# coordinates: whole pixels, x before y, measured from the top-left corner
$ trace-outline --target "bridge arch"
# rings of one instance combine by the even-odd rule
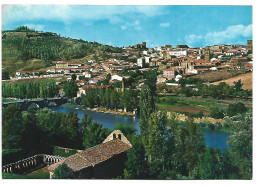
[[[29,103],[27,107],[28,107],[28,110],[35,109],[41,108],[40,107],[40,105],[36,103],[32,102],[30,103]]]
[[[57,106],[57,103],[53,101],[52,101],[48,103],[48,106]]]

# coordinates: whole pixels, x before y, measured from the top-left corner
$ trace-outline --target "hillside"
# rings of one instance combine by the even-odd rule
[[[62,37],[56,33],[46,32],[40,32],[32,30],[22,26],[14,30],[2,31],[2,68],[6,71],[13,76],[16,71],[23,70],[34,70],[44,68],[53,65],[53,61],[64,60],[69,61],[86,61],[89,59],[96,59],[94,60],[109,58],[112,53],[122,52],[122,48],[114,47],[108,45],[104,45],[96,42],[90,42],[86,41]]]
[[[241,79],[242,84],[243,82],[243,87],[241,88],[246,89],[252,90],[253,82],[252,83],[253,79],[253,73],[251,72],[248,73],[239,75],[235,77],[230,78],[225,80],[219,81],[212,83],[212,84],[216,85],[222,82],[224,82],[228,84],[229,85],[233,85],[233,82],[236,81],[240,80]]]

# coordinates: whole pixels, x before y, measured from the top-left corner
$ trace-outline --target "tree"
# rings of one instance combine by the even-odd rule
[[[114,130],[119,130],[126,136],[131,135],[135,135],[135,134],[137,130],[132,126],[127,125],[123,124],[119,123],[121,124],[116,124],[113,129]]]
[[[149,176],[148,166],[147,162],[145,158],[145,150],[143,145],[142,142],[141,136],[135,136],[133,135],[129,138],[128,138],[133,146],[131,149],[127,151],[127,161],[125,162],[126,168],[124,172],[124,178],[129,179],[147,179],[151,176]]]
[[[10,79],[9,74],[9,72],[5,71],[3,71],[2,74],[2,80],[6,80]]]
[[[155,113],[155,102],[153,94],[151,90],[148,86],[144,86],[141,91],[140,96],[140,125],[139,123],[141,134],[145,139],[148,128],[148,121],[150,116],[154,111]]]
[[[2,141],[3,149],[7,148],[11,149],[12,148],[18,148],[21,146],[22,142],[22,136],[24,129],[22,122],[22,113],[19,106],[18,106],[14,104],[10,104],[12,105],[8,105],[8,107],[3,109],[2,118]]]
[[[74,82],[75,81],[77,77],[76,74],[72,74],[71,78]]]
[[[75,81],[73,80],[70,81],[65,83],[64,87],[63,88],[64,91],[66,96],[70,98],[78,96],[77,95],[78,87]]]
[[[212,107],[214,108],[210,108],[210,117],[217,119],[222,119],[224,116],[224,112],[220,109],[217,107]]]
[[[63,131],[65,136],[67,137],[67,142],[70,147],[74,147],[76,148],[81,147],[82,142],[81,141],[80,131],[79,122],[78,124],[79,119],[77,113],[73,112],[70,112],[66,115],[65,120],[63,124],[65,126],[63,127],[64,131]]]
[[[229,106],[227,110],[227,115],[229,116],[233,116],[238,114],[242,114],[242,113],[246,112],[247,109],[246,108],[244,104],[240,102],[239,103],[233,104],[229,104]]]
[[[45,149],[45,144],[48,145],[45,141],[43,130],[39,127],[38,120],[36,115],[36,111],[32,110],[30,111],[24,112],[22,118],[23,116],[23,122],[24,132],[22,138],[22,142],[23,142],[21,146],[26,150],[29,151],[36,153],[40,151],[41,150]]]
[[[241,79],[236,82],[234,82],[234,88],[236,92],[238,92],[242,90],[243,82],[242,84]]]
[[[230,152],[232,159],[233,164],[240,169],[239,174],[242,179],[252,179],[252,113],[253,112],[249,111],[244,114],[240,114],[226,119],[227,124],[231,125],[232,134],[229,139],[228,143],[230,147]]]
[[[147,85],[151,92],[153,97],[156,97],[156,89],[157,75],[157,71],[155,70],[151,71],[146,72],[145,76],[145,80],[144,84]]]
[[[221,152],[213,147],[211,147],[206,149],[205,153],[203,153],[201,157],[197,166],[197,175],[199,179],[223,179],[225,175],[224,176],[223,167],[225,166],[223,163],[222,156]]]
[[[196,166],[199,161],[200,156],[201,156],[205,149],[205,140],[201,131],[201,130],[198,125],[194,122],[192,118],[189,118],[187,121],[182,124],[178,124],[175,130],[176,140],[175,149],[176,147],[175,157],[176,159],[175,166],[178,172],[179,172],[183,175],[187,175],[191,176],[195,174],[196,172]]]
[[[53,174],[52,179],[73,179],[75,177],[74,172],[73,170],[69,168],[67,164],[64,163],[60,165],[54,170]]]
[[[148,157],[148,163],[150,171],[150,175],[153,177],[158,175],[159,172],[164,170],[164,153],[163,149],[166,135],[166,125],[167,119],[166,114],[159,111],[159,112],[151,114],[148,120],[148,126],[146,140],[145,138],[144,144],[146,152],[146,156]]]
[[[108,135],[108,129],[101,127],[103,126],[95,122],[90,122],[87,127],[84,131],[84,139],[83,144],[85,149],[87,149],[94,146],[99,144],[103,142]]]

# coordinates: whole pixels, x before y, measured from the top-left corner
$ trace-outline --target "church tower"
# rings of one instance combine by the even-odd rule
[[[205,59],[206,61],[210,61],[210,48],[209,50],[208,48],[204,50]]]

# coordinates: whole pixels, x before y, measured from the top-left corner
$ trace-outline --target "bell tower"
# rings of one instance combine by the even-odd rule
[[[206,48],[204,52],[205,58],[206,61],[210,61],[210,49],[208,47],[207,50]]]

